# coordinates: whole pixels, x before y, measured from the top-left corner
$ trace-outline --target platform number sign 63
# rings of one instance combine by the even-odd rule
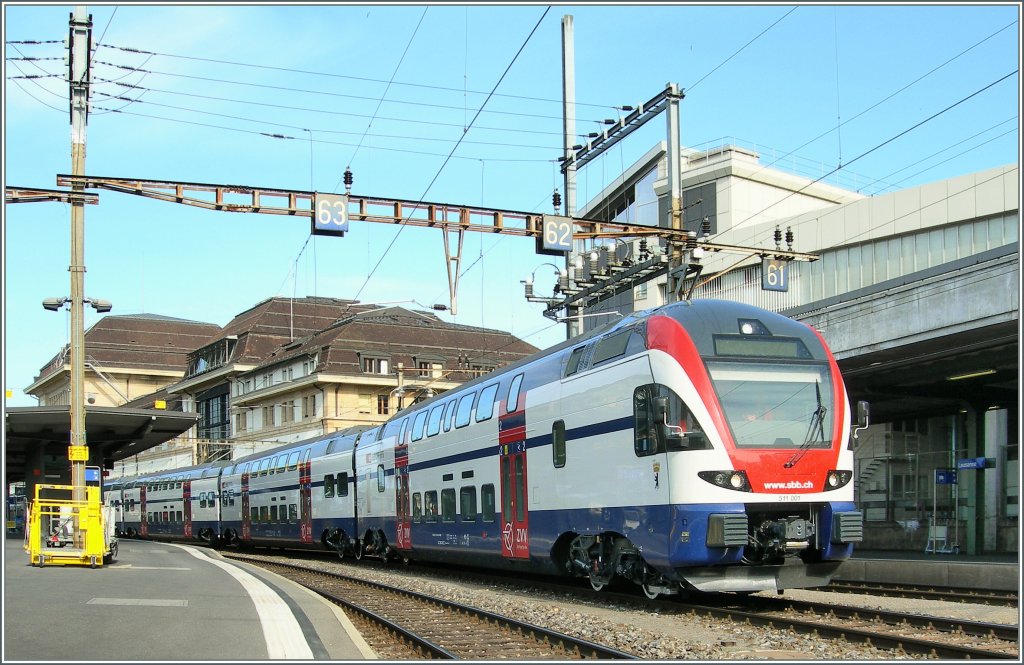
[[[313,198],[312,235],[330,235],[343,236],[348,229],[349,224],[348,211],[348,199],[347,195],[315,193]]]
[[[788,292],[788,262],[781,260],[764,258],[762,261],[762,290]]]
[[[537,242],[537,253],[553,255],[564,255],[572,250],[573,232],[573,222],[571,217],[544,214],[542,219],[541,232]]]

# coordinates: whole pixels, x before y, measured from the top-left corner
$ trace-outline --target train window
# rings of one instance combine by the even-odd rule
[[[525,480],[524,455],[518,455],[514,457],[515,475],[516,509],[516,522],[522,522],[525,518]]]
[[[395,418],[386,423],[382,432],[381,438],[388,438],[396,436],[400,433],[401,425],[401,419]]]
[[[268,469],[270,465],[271,459],[267,458],[260,463],[258,475],[267,475]]]
[[[294,451],[289,455],[288,464],[288,470],[290,471],[296,469],[298,465],[299,451]]]
[[[307,448],[304,452],[301,461],[302,464],[308,464],[310,461],[311,449]]]
[[[483,388],[480,393],[480,399],[477,406],[476,413],[476,421],[481,422],[490,419],[493,413],[494,401],[498,390],[499,384],[495,383]]]
[[[259,509],[260,522],[269,522],[269,506],[260,506]]]
[[[629,329],[605,337],[599,340],[596,344],[592,356],[591,367],[608,360],[622,356],[625,354],[630,335],[631,335],[633,330]]]
[[[377,483],[379,492],[385,492],[385,470],[383,465],[378,465],[377,472]]]
[[[506,523],[512,521],[512,491],[509,486],[510,474],[510,459],[507,455],[500,458],[500,465],[501,471],[500,475],[502,487],[502,521]]]
[[[278,458],[277,473],[283,473],[286,471],[287,463],[287,455],[282,455]]]
[[[634,430],[635,452],[637,456],[645,456],[664,451],[678,451],[710,449],[711,445],[691,412],[679,396],[666,386],[657,383],[636,388],[634,395]]]
[[[298,522],[298,509],[297,504],[289,504],[288,509],[288,522]]]
[[[634,449],[636,456],[640,457],[652,455],[659,452],[658,427],[654,416],[652,400],[652,386],[640,386],[635,389],[633,398],[634,414]]]
[[[465,522],[477,521],[477,494],[476,487],[472,486],[468,486],[460,488],[460,510],[461,520]]]
[[[347,496],[349,492],[348,483],[348,472],[342,472],[337,475],[337,497],[343,497]]]
[[[163,522],[166,523],[170,522],[170,515],[171,515],[170,511],[163,511]]]
[[[443,419],[444,423],[444,431],[449,432],[452,428],[454,424],[455,412],[455,407],[456,401],[453,399],[448,402],[446,410],[446,414]]]
[[[506,404],[506,413],[512,413],[518,409],[518,405],[521,387],[524,375],[523,374],[519,374],[512,380],[507,397]]]
[[[324,498],[331,498],[334,496],[335,484],[335,478],[333,474],[328,474],[324,476],[323,485],[323,494]]]
[[[553,465],[557,468],[561,468],[565,466],[566,460],[566,448],[565,425],[563,420],[556,420],[552,426],[552,447]]]
[[[565,373],[566,377],[573,375],[579,370],[580,362],[586,347],[584,346],[580,346],[573,350],[568,360]]]
[[[427,428],[427,436],[436,436],[440,431],[441,425],[441,421],[443,414],[444,406],[443,404],[439,404],[431,408]]]
[[[474,395],[476,394],[471,392],[462,396],[458,402],[455,423],[456,428],[460,428],[469,424],[471,416]]]
[[[438,513],[437,502],[437,491],[429,491],[424,493],[425,501],[424,521],[429,522],[436,522]]]
[[[398,444],[402,444],[406,442],[406,435],[409,422],[409,418],[407,417],[402,420],[400,433],[399,435]]]
[[[204,492],[199,495],[199,504],[200,508],[206,508],[207,504],[206,493]]]
[[[273,504],[270,508],[270,521],[274,522],[278,522],[278,506]]]
[[[411,439],[413,441],[417,441],[423,438],[424,434],[424,427],[426,423],[427,411],[423,410],[416,415],[413,423]]]
[[[412,517],[414,522],[422,522],[422,498],[421,493],[417,492],[412,495]]]
[[[456,493],[454,488],[448,488],[441,491],[441,513],[443,522],[454,522],[456,510]]]

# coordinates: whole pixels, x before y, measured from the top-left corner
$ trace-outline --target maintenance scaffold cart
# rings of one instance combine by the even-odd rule
[[[36,485],[34,499],[28,507],[28,527],[25,537],[25,550],[30,556],[30,565],[42,567],[46,565],[88,565],[93,568],[112,563],[116,557],[118,546],[114,530],[113,509],[100,503],[100,486],[87,483],[92,469],[87,469],[87,482],[84,501],[74,499],[75,486],[44,484]],[[78,533],[76,538],[75,527],[76,518],[78,523]]]

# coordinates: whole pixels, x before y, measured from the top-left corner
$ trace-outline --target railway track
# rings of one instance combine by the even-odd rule
[[[937,600],[1014,607],[1018,607],[1018,594],[1014,592],[1004,592],[963,588],[904,585],[891,585],[875,583],[843,581],[834,581],[822,590],[831,592],[867,594],[878,596]]]
[[[370,632],[385,636],[373,645],[382,657],[393,658],[549,660],[554,659],[636,659],[633,655],[609,647],[465,605],[383,584],[258,557],[226,554],[226,558],[266,568],[305,586],[326,599],[353,612],[355,621],[364,631],[364,639]]]
[[[683,603],[682,606],[695,613],[761,625],[813,633],[822,636],[866,643],[876,647],[910,654],[947,659],[1019,660],[1019,626],[998,624],[806,601],[757,597],[750,597],[739,607],[724,607]]]
[[[903,654],[946,659],[1019,660],[1018,626],[919,615],[818,602],[758,596],[738,598],[730,594],[699,595],[683,600],[670,598],[652,601],[639,594],[610,591],[595,592],[588,587],[532,578],[528,581],[516,580],[531,589],[564,597],[569,596],[601,606],[612,605],[668,615],[690,615],[718,620],[727,620],[739,625],[749,625],[813,635],[845,643],[858,643]],[[508,585],[509,577],[461,570],[457,573],[413,565],[403,570],[428,574],[439,581],[473,581],[479,583]],[[491,651],[473,657],[496,658]],[[494,650],[497,643],[492,639],[486,648]],[[377,573],[386,567],[371,566]]]

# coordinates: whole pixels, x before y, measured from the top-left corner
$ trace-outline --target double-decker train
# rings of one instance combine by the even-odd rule
[[[440,562],[582,577],[599,590],[618,577],[638,584],[649,597],[689,590],[741,592],[825,585],[862,536],[862,516],[854,504],[850,406],[838,366],[822,337],[810,327],[769,311],[733,302],[707,300],[677,303],[637,313],[406,408],[378,427],[347,429],[237,459],[115,480],[105,488],[105,500],[119,509],[119,532],[129,536],[204,542],[216,545],[326,548],[347,556]]]

